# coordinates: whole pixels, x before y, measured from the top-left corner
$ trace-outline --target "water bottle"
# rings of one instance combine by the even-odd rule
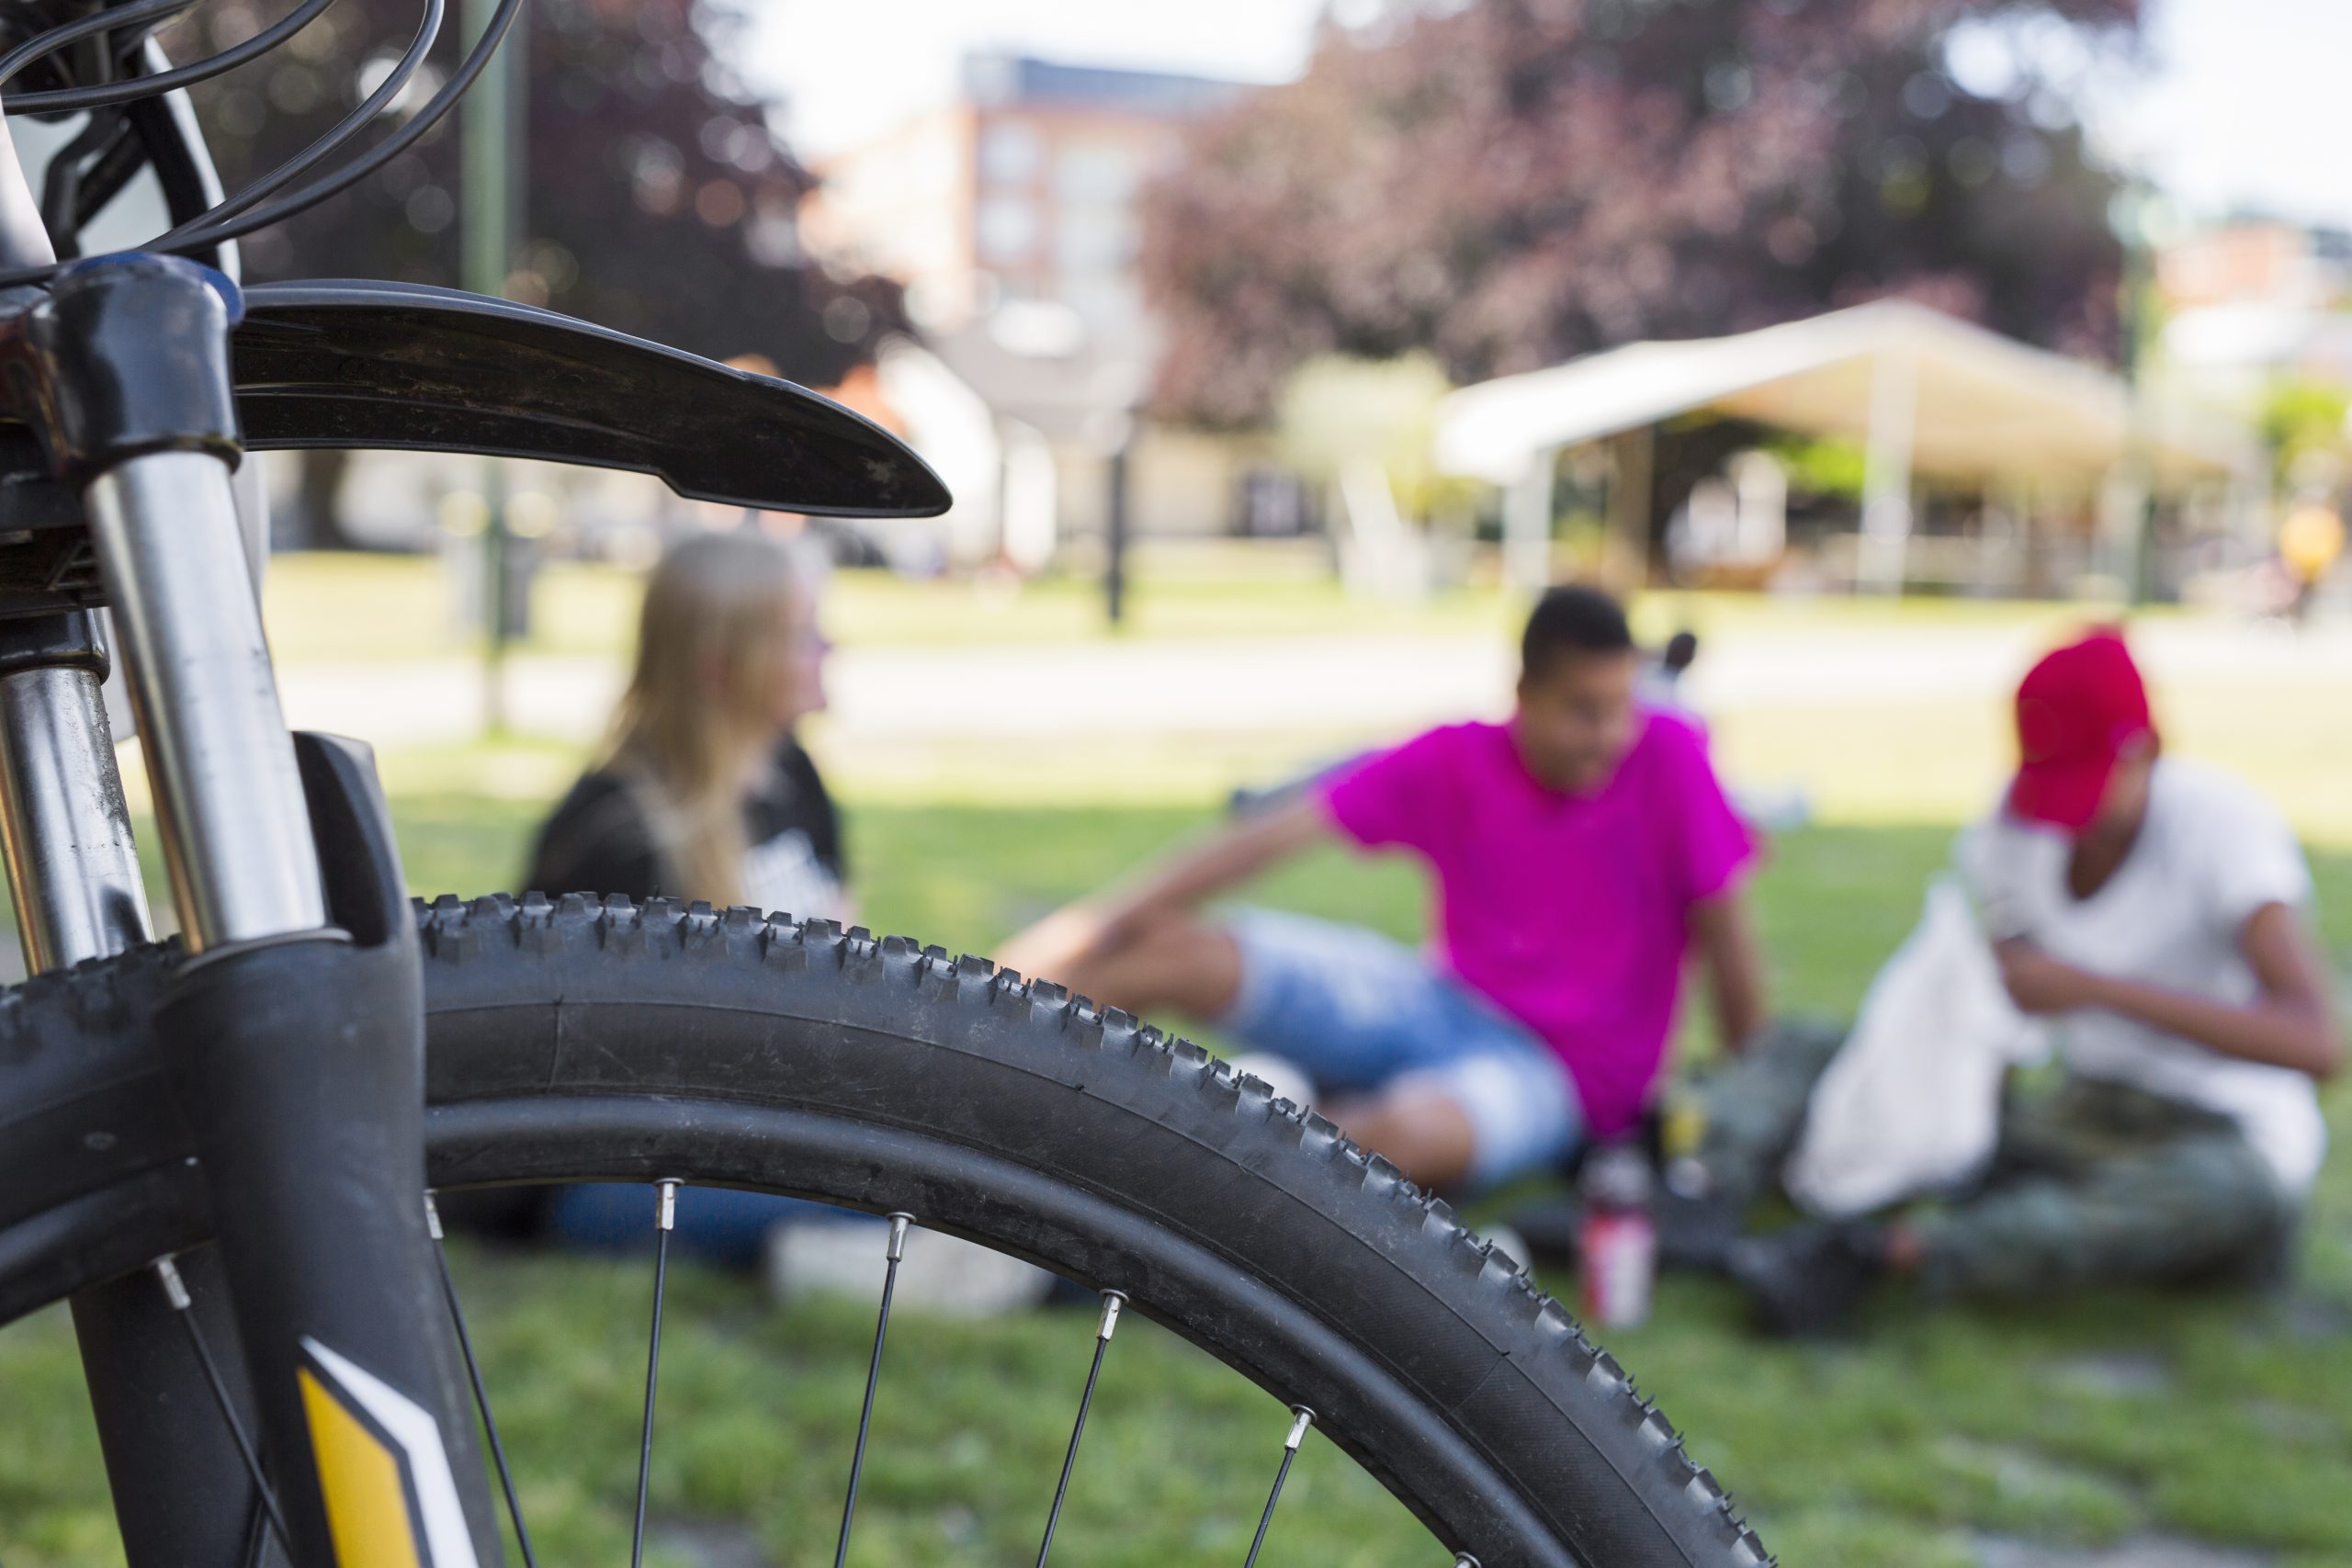
[[[1612,1144],[1595,1149],[1586,1161],[1579,1182],[1582,1209],[1579,1247],[1583,1311],[1588,1321],[1606,1330],[1638,1326],[1648,1316],[1656,1268],[1657,1240],[1651,1208],[1652,1174],[1643,1149],[1633,1144]]]

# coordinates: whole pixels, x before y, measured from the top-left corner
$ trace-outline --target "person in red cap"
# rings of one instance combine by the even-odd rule
[[[2052,1093],[2011,1103],[1988,1174],[1975,1191],[1937,1210],[1891,1223],[1804,1226],[1740,1243],[1727,1260],[1769,1328],[1796,1334],[1836,1326],[1882,1275],[1909,1276],[1934,1294],[2030,1297],[2077,1285],[2274,1275],[2290,1257],[2297,1220],[2321,1165],[2326,1138],[2313,1084],[2337,1070],[2344,1053],[2323,961],[2309,925],[2310,876],[2293,832],[2274,807],[2229,774],[2165,755],[2143,682],[2119,630],[2099,629],[2048,654],[2025,676],[2015,699],[2019,765],[1998,810],[1963,836],[1958,856],[2010,997],[2020,1010],[2050,1021],[2066,1071]]]

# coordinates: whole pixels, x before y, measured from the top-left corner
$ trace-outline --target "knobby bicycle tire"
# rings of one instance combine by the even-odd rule
[[[1110,1291],[1280,1397],[1315,1409],[1317,1427],[1396,1494],[1448,1546],[1492,1568],[1528,1563],[1727,1568],[1767,1562],[1763,1549],[1657,1409],[1562,1309],[1396,1169],[1189,1043],[970,957],[825,923],[681,905],[531,896],[418,906],[428,997],[427,1179],[442,1188],[550,1179],[684,1179],[794,1193],[881,1213],[896,1210]],[[147,1023],[177,955],[162,945],[34,979],[0,998],[0,1322],[202,1240],[209,1230],[200,1175]]]

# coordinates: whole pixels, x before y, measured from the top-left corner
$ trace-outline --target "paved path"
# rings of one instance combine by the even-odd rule
[[[1513,652],[1489,639],[1386,637],[842,649],[831,662],[832,734],[836,743],[1160,733],[1361,729],[1370,735],[1508,706]],[[1708,648],[1693,675],[1692,697],[1708,713],[1850,706],[1993,696],[2007,689],[2041,642],[2037,627],[1894,628],[1772,633]],[[463,739],[480,732],[482,708],[478,666],[453,659],[411,662],[294,664],[281,677],[289,719],[298,726],[342,730],[387,746]],[[2239,682],[2342,688],[2352,715],[2352,633],[2332,631],[2298,637],[2279,628],[2162,619],[2135,632],[2135,643],[2158,682]],[[602,659],[522,657],[509,664],[510,709],[519,728],[582,739],[599,732],[621,678],[618,665]]]
[[[2276,1560],[2269,1555],[2177,1536],[2143,1533],[2100,1548],[2040,1542],[2019,1538],[1985,1537],[1977,1542],[1978,1568],[2267,1568]]]

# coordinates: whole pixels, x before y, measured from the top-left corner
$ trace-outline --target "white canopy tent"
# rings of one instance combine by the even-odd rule
[[[1507,486],[1507,569],[1514,581],[1541,581],[1548,538],[1552,460],[1561,449],[1649,427],[1685,413],[1711,412],[1804,434],[1858,439],[1867,453],[1862,532],[1871,579],[1889,587],[1900,585],[1915,475],[1962,482],[2018,479],[2099,489],[2135,457],[2150,484],[2165,489],[2246,479],[2258,468],[2254,446],[2241,433],[2184,430],[2140,404],[2116,376],[1917,305],[1891,299],[1725,338],[1630,344],[1546,370],[1498,378],[1454,392],[1442,407],[1433,453],[1441,469]]]

